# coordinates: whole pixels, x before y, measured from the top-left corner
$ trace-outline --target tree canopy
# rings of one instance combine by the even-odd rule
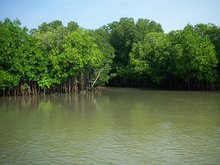
[[[88,90],[94,90],[97,86],[101,86],[106,84],[112,86],[135,86],[146,87],[153,86],[169,88],[194,89],[214,89],[220,83],[220,27],[213,24],[207,24],[187,25],[181,30],[172,31],[168,33],[164,33],[161,25],[154,21],[141,18],[136,21],[132,18],[125,17],[101,27],[97,29],[91,30],[80,27],[77,22],[71,21],[65,27],[60,19],[48,23],[44,22],[38,28],[29,30],[25,27],[21,27],[21,22],[17,19],[13,21],[7,18],[3,21],[0,21],[0,95],[18,95],[37,94],[41,92],[51,93],[52,92],[74,92]]]

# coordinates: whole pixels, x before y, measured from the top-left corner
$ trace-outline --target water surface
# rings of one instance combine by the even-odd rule
[[[8,98],[0,98],[0,164],[90,164],[198,164],[220,164],[220,92],[212,92],[154,91],[137,89],[105,88],[99,92],[92,94],[66,95],[54,95]]]

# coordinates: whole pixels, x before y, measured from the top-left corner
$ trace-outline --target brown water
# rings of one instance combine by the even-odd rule
[[[0,164],[90,164],[178,164],[220,164],[220,92],[199,92],[153,91],[136,89],[104,88],[100,92],[93,94],[65,95],[52,95],[29,97],[5,98],[0,98]]]

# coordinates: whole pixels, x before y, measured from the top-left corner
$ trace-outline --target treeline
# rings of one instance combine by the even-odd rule
[[[213,24],[198,24],[194,26],[190,25],[186,25],[183,30],[172,31],[168,33],[164,33],[161,25],[155,22],[144,19],[140,19],[136,22],[131,18],[123,18],[118,22],[110,24],[111,29],[110,32],[110,43],[115,49],[115,57],[113,63],[111,72],[116,73],[116,77],[110,80],[110,85],[149,87],[177,89],[202,90],[213,90],[218,87],[220,80],[220,27]]]
[[[67,26],[63,26],[62,21],[54,21],[50,23],[44,23],[39,26],[38,29],[33,29],[29,32],[27,28],[21,26],[20,20],[11,21],[10,19],[6,19],[2,22],[0,22],[0,89],[0,95],[25,95],[38,94],[41,92],[48,93],[63,92],[65,93],[94,90],[96,86],[104,85],[109,78],[109,74],[114,56],[114,50],[108,40],[109,40],[104,29],[96,30],[87,30],[82,28],[75,22],[69,22]]]
[[[90,30],[82,28],[75,22],[71,21],[65,26],[58,20],[48,23],[43,23],[36,29],[29,30],[21,25],[19,20],[12,21],[7,18],[3,21],[0,21],[0,95],[24,95],[39,94],[40,92],[49,93],[61,92],[68,93],[83,91],[93,91],[97,86],[101,86],[106,84],[110,86],[157,87],[176,89],[196,89],[205,90],[216,89],[220,80],[220,27],[213,24],[186,25],[183,30],[172,31],[168,33],[164,33],[160,24],[146,19],[139,19],[135,22],[133,18],[121,18],[118,22],[113,22],[98,29],[94,30]]]

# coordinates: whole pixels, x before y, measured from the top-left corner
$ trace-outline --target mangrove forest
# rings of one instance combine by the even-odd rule
[[[8,17],[0,22],[0,96],[34,95],[41,93],[72,93],[86,91],[92,91],[101,86],[140,87],[148,87],[170,89],[195,90],[217,90],[220,86],[220,27],[213,24],[199,24],[195,25],[187,24],[182,30],[176,30],[165,33],[160,23],[150,20],[141,18],[136,21],[132,18],[125,17],[96,29],[86,29],[79,26],[77,22],[69,21],[65,27],[60,19],[48,23],[44,22],[35,29],[30,30],[22,26],[19,20],[10,20]]]

